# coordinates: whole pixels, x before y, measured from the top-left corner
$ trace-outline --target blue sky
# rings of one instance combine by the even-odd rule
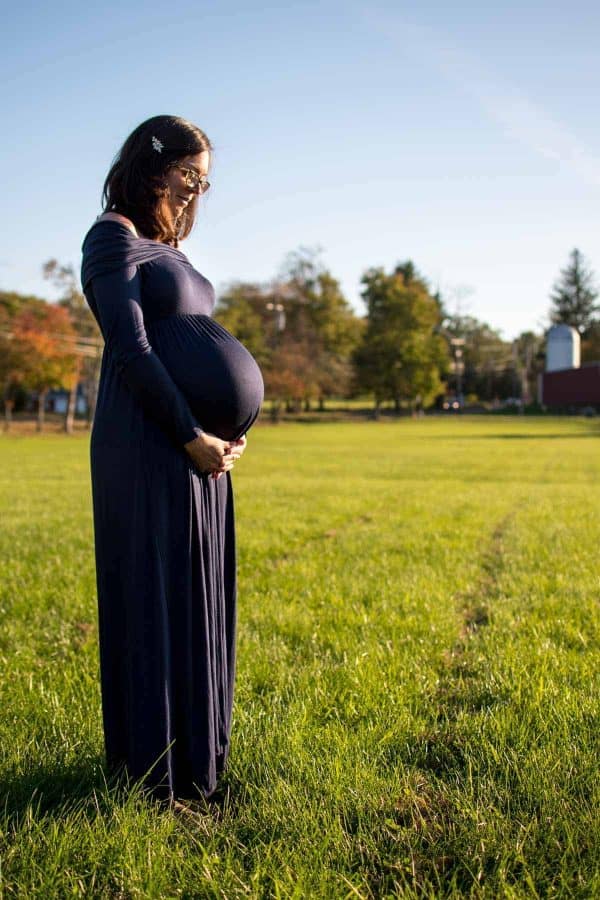
[[[545,325],[550,287],[573,247],[578,246],[599,276],[600,124],[598,113],[600,7],[587,2],[478,4],[454,3],[176,3],[131,1],[89,7],[76,3],[20,3],[5,14],[0,57],[3,120],[0,159],[4,237],[0,251],[0,288],[57,296],[41,275],[42,262],[52,257],[79,267],[82,237],[100,210],[100,192],[110,162],[128,133],[145,118],[162,113],[182,115],[205,129],[215,147],[211,184],[194,231],[181,248],[218,289],[235,279],[267,281],[278,272],[287,253],[303,246],[322,248],[322,258],[361,314],[360,275],[369,267],[412,259],[434,288],[440,288],[449,307],[484,319],[508,337]]]

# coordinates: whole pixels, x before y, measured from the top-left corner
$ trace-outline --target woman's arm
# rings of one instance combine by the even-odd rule
[[[144,323],[140,294],[140,277],[136,265],[93,278],[91,284],[107,349],[115,361],[118,372],[145,411],[181,447],[193,440],[203,431],[193,415],[185,398],[160,359],[154,352],[148,340]]]

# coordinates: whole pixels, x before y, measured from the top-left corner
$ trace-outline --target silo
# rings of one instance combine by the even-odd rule
[[[576,329],[565,324],[559,324],[551,327],[547,335],[546,358],[545,372],[550,372],[562,370],[580,368],[580,336]]]

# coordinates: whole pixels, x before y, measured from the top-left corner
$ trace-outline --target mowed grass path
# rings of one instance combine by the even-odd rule
[[[384,423],[263,426],[251,432],[247,454],[234,470],[239,552],[238,661],[228,800],[221,809],[189,823],[105,782],[98,669],[95,585],[87,437],[0,438],[1,678],[0,897],[214,898],[545,897],[600,897],[600,610],[600,428],[593,419],[453,419]]]

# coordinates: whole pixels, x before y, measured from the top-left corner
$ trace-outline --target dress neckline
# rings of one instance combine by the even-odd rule
[[[99,225],[106,224],[111,224],[123,229],[130,235],[133,240],[146,242],[165,249],[169,252],[173,252],[177,253],[187,261],[189,260],[185,253],[179,249],[163,242],[152,239],[136,234],[125,224],[115,219],[101,219],[97,218],[92,225],[89,230],[90,231]]]

